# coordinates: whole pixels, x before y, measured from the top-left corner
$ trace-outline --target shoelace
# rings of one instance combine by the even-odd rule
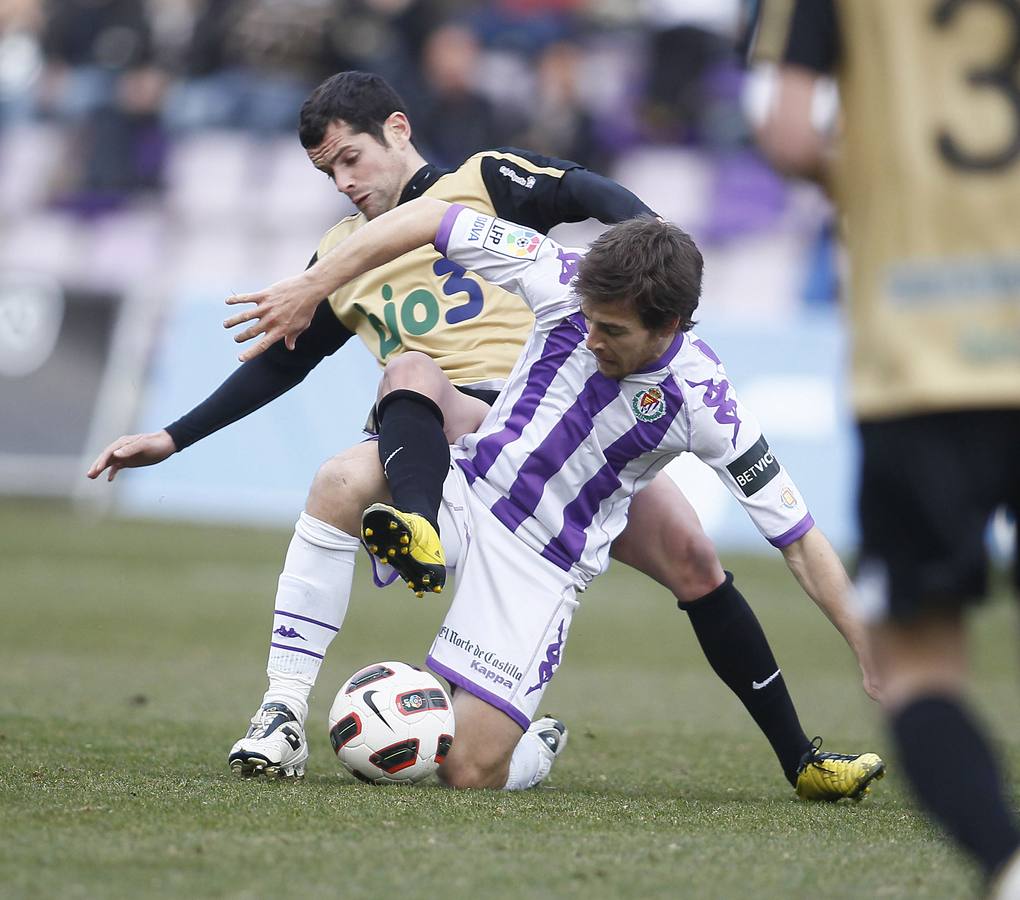
[[[823,740],[820,736],[815,736],[811,742],[813,757],[808,762],[821,768],[821,763],[832,760],[851,761],[857,758],[853,755],[843,754],[821,751]]]

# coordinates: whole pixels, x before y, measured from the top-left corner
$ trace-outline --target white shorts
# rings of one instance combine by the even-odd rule
[[[448,569],[453,577],[454,596],[449,610],[427,657],[428,666],[455,686],[465,690],[501,710],[526,730],[536,713],[545,689],[560,665],[573,613],[577,606],[576,589],[569,574],[543,558],[509,531],[471,491],[459,467],[453,463],[445,484],[439,520]]]

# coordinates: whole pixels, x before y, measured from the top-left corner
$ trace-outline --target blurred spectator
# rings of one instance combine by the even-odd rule
[[[0,129],[8,122],[26,117],[30,111],[30,89],[42,73],[43,61],[40,36],[43,24],[43,11],[39,0],[9,0],[0,7]]]
[[[474,32],[465,25],[449,23],[439,27],[429,35],[423,48],[422,61],[425,90],[416,107],[416,142],[425,156],[441,167],[453,167],[478,150],[508,144],[512,139],[514,127],[508,114],[497,109],[493,103],[479,92],[480,46]]]
[[[724,122],[740,122],[739,89],[733,82],[738,78],[738,63],[733,45],[740,11],[739,0],[645,0],[646,24],[651,27],[644,109],[646,124],[653,138],[685,142],[718,142],[718,129]]]
[[[139,0],[63,0],[47,4],[43,43],[47,66],[39,102],[41,112],[68,123],[70,129],[63,201],[78,211],[90,212],[119,205],[130,192],[159,187],[165,145],[159,126],[159,112],[166,76],[156,63],[152,33],[144,3]]]
[[[245,128],[260,132],[290,130],[295,126],[299,107],[311,89],[326,75],[347,62],[333,50],[329,37],[334,33],[334,4],[329,0],[291,0],[285,3],[274,0],[204,0],[198,8],[190,41],[181,64],[186,78],[176,84],[167,101],[166,122],[173,129],[213,127]]]
[[[531,119],[530,125],[519,140],[520,144],[550,156],[576,161],[597,171],[604,171],[609,162],[605,155],[600,153],[596,142],[592,117],[586,108],[578,88],[583,64],[582,48],[570,41],[559,41],[546,46],[537,60],[533,95],[529,110]]]

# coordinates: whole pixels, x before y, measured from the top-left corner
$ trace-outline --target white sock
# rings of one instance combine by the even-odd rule
[[[278,584],[267,668],[270,683],[262,702],[284,702],[303,723],[307,715],[309,696],[327,648],[340,630],[348,607],[359,540],[327,523],[301,512]]]
[[[526,790],[539,784],[550,773],[554,758],[546,743],[536,734],[527,731],[522,736],[514,750],[510,763],[508,778],[502,790]]]

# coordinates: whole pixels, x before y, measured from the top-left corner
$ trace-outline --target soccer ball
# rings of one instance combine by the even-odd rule
[[[454,715],[449,695],[431,674],[400,662],[382,662],[363,668],[352,675],[336,695],[329,713],[329,736],[336,755],[343,766],[360,780],[373,783],[417,783],[432,774],[443,760],[451,747],[455,732]]]

